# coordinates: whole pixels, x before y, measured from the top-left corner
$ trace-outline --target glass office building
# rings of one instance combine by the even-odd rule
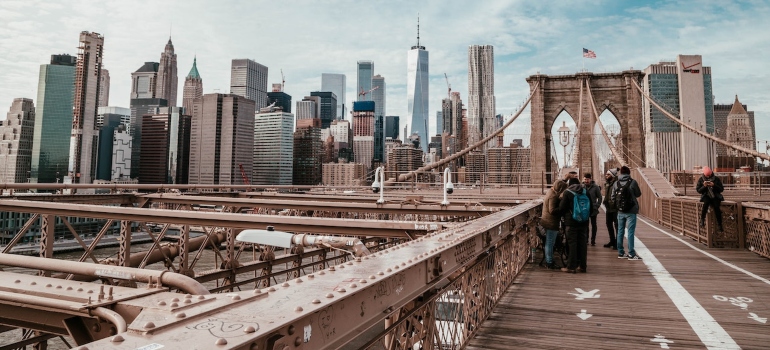
[[[50,64],[43,64],[40,69],[35,122],[34,129],[30,181],[41,183],[54,183],[59,182],[67,175],[69,160],[70,140],[72,128],[74,87],[76,57],[68,55],[52,55]]]

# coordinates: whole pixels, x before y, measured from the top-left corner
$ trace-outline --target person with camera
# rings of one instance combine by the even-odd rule
[[[705,220],[709,207],[712,207],[716,218],[718,230],[723,232],[721,207],[721,203],[724,199],[722,193],[724,189],[723,185],[720,179],[716,177],[711,168],[706,165],[703,169],[703,174],[699,179],[696,186],[696,191],[701,194],[700,201],[704,203],[701,212],[699,223],[701,228],[705,228]]]

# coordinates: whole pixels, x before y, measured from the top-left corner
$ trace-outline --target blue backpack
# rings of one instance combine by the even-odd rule
[[[573,194],[573,200],[572,219],[577,222],[587,222],[590,216],[591,208],[591,201],[589,197],[586,193],[586,189],[582,189],[581,193],[577,193],[570,190],[567,190]]]

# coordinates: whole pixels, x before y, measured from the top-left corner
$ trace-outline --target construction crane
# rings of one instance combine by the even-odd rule
[[[451,85],[448,80],[448,77],[446,73],[444,73],[446,82],[448,89],[448,93],[447,97],[450,98],[451,98]]]
[[[365,98],[366,95],[378,89],[379,87],[380,86],[375,86],[375,87],[365,92],[362,86],[361,89],[359,93],[359,96],[361,96]]]
[[[281,74],[282,78],[281,89],[282,92],[285,92],[285,79],[282,69],[280,69]]]
[[[241,174],[244,184],[249,185],[250,185],[250,182],[248,178],[244,169],[243,165],[239,163],[239,166]]]

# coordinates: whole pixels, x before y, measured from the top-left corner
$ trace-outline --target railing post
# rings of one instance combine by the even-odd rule
[[[544,194],[545,190],[545,176],[544,171],[541,171],[541,195]]]
[[[519,174],[521,173],[517,174],[517,194],[520,194],[520,186],[521,178],[521,174]]]

